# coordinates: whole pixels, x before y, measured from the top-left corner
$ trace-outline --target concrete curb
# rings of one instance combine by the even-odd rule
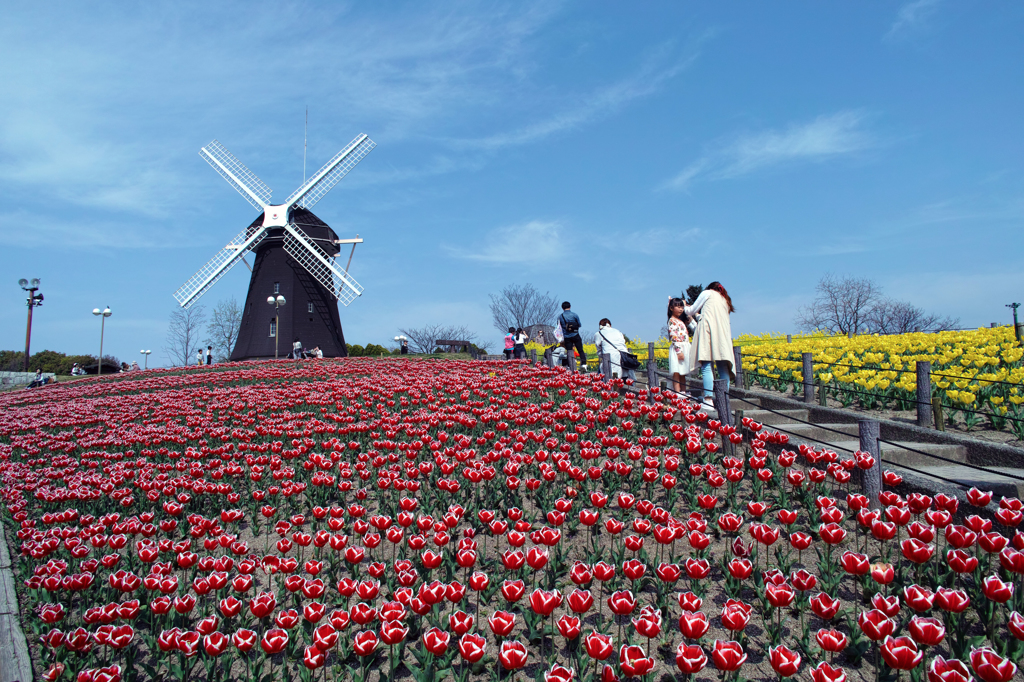
[[[15,582],[3,524],[0,522],[0,682],[32,682],[33,678],[32,666],[26,639],[20,624],[20,614],[15,587]]]

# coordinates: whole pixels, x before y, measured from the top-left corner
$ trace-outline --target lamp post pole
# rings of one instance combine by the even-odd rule
[[[275,349],[275,360],[278,359],[280,328],[279,319],[279,309],[286,304],[286,298],[282,295],[278,294],[275,296],[269,296],[267,299],[267,303],[275,306],[275,323],[274,327]]]
[[[27,317],[26,342],[24,364],[24,371],[29,373],[30,347],[31,329],[33,313],[33,308],[42,305],[43,298],[43,294],[36,294],[39,288],[40,281],[37,277],[30,281],[23,279],[19,280],[19,284],[29,295],[27,301],[28,312]]]
[[[112,313],[108,305],[102,312],[99,308],[92,310],[93,314],[101,318],[101,335],[99,359],[97,369],[97,375],[102,375],[103,346],[105,323],[105,319],[111,315]]]
[[[1016,302],[1015,303],[1007,304],[1006,307],[1012,308],[1013,314],[1014,326],[1014,330],[1015,336],[1019,344],[1022,343],[1021,334],[1021,330],[1018,321],[1018,315],[1017,311],[1021,304]]]
[[[144,369],[148,369],[148,356],[153,351],[149,350],[141,350],[140,353],[143,354],[144,358]]]

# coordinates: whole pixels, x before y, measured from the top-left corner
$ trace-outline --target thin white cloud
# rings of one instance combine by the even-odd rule
[[[555,261],[564,251],[561,222],[533,220],[525,223],[501,227],[491,231],[483,243],[471,249],[447,246],[442,247],[453,257],[470,260],[499,264],[541,265]]]
[[[886,40],[892,40],[912,31],[919,30],[933,13],[940,0],[916,0],[903,5],[900,9],[894,22],[884,36]]]
[[[742,136],[694,161],[678,174],[661,185],[658,189],[685,190],[697,179],[731,179],[768,167],[791,162],[808,161],[822,161],[864,150],[875,144],[874,137],[863,129],[864,114],[856,111],[845,111],[819,117],[807,123],[793,125],[782,131],[770,131]]]
[[[670,45],[662,45],[636,73],[615,83],[599,87],[593,92],[583,96],[573,105],[540,121],[510,131],[476,139],[458,140],[458,146],[491,150],[531,143],[557,133],[577,128],[596,119],[609,115],[621,109],[633,101],[656,93],[670,80],[693,64],[699,55],[699,46],[711,36],[710,32],[700,37],[689,49],[685,56],[679,57],[674,55]]]
[[[616,253],[629,253],[650,256],[664,253],[666,248],[693,243],[701,232],[698,228],[675,229],[663,228],[652,228],[644,230],[637,230],[596,236],[594,239],[599,246]]]

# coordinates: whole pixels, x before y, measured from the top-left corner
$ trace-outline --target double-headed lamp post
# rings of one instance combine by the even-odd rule
[[[105,319],[111,315],[112,313],[109,306],[104,309],[95,308],[92,312],[95,316],[99,316],[101,319],[101,335],[99,360],[97,370],[98,375],[102,375],[102,366],[103,354],[102,356]]]
[[[275,360],[278,360],[278,341],[280,333],[279,316],[279,309],[286,304],[286,298],[282,295],[279,294],[275,296],[270,296],[266,299],[268,304],[275,306],[274,339],[275,337]]]
[[[148,369],[148,355],[152,353],[152,351],[150,350],[140,350],[140,352],[144,357],[144,365],[145,363],[144,369]]]
[[[28,312],[24,366],[24,371],[29,373],[30,345],[31,329],[33,312],[33,308],[42,305],[44,295],[36,293],[40,284],[40,279],[35,278],[30,281],[24,278],[19,280],[19,284],[23,290],[27,291],[29,295],[27,300]]]
[[[400,349],[400,354],[407,354],[408,350],[408,344],[407,346],[408,339],[403,335],[399,335],[395,337],[394,336],[394,340],[399,343]]]

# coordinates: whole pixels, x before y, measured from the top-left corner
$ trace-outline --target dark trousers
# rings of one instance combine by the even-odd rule
[[[587,360],[581,337],[577,333],[574,337],[564,339],[562,345],[566,349],[567,354],[571,355],[574,347],[578,351],[580,359],[579,364],[584,365],[586,364]]]
[[[212,364],[212,357],[211,355],[207,355],[206,358],[206,364],[208,365]]]

